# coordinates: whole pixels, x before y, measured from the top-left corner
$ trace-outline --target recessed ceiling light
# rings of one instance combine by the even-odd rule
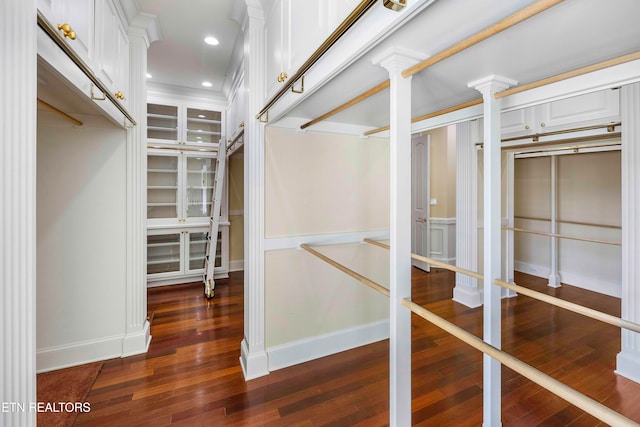
[[[150,79],[151,77],[152,79],[152,75],[150,73],[146,73],[146,78]]]
[[[212,83],[207,81],[203,81],[202,84],[202,86],[207,87],[212,87]]]
[[[205,43],[209,44],[214,46],[219,44],[219,42],[215,37],[209,36],[204,39]]]

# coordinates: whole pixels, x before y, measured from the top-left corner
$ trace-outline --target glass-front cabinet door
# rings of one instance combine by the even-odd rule
[[[206,245],[206,231],[190,231],[188,238],[188,273],[202,272],[204,268]]]
[[[150,142],[169,143],[178,143],[180,134],[179,121],[179,110],[178,105],[166,105],[158,103],[147,103],[147,138]]]
[[[160,230],[149,230],[147,238],[147,275],[153,275],[170,276],[182,273],[182,232],[167,232]]]
[[[186,140],[188,144],[217,144],[222,136],[222,113],[219,111],[215,111],[196,108],[192,108],[186,107]]]
[[[147,217],[149,220],[172,219],[178,218],[180,213],[180,168],[180,153],[153,152],[148,155],[147,172]]]
[[[211,155],[207,155],[195,153],[183,153],[185,164],[185,191],[184,218],[206,218],[210,217],[214,192],[214,186],[216,159]]]

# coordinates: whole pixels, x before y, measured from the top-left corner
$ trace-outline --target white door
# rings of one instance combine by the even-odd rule
[[[416,134],[412,138],[412,253],[429,257],[430,244],[429,225],[429,152],[430,139],[429,135]],[[412,265],[426,271],[429,271],[429,264],[418,260],[412,259]]]

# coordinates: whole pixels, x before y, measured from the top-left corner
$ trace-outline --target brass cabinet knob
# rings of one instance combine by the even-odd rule
[[[282,83],[283,82],[288,78],[288,76],[285,72],[281,72],[278,77],[277,80],[277,81]]]
[[[58,29],[62,31],[64,37],[68,37],[69,39],[74,40],[76,39],[76,34],[68,23],[64,23],[66,24],[58,24]]]
[[[119,91],[114,94],[115,97],[121,100],[124,100],[125,98],[122,92],[120,91]]]

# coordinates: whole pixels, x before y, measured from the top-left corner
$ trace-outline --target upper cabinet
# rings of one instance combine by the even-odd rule
[[[502,137],[512,137],[554,131],[561,129],[604,124],[620,120],[619,97],[619,90],[606,90],[595,92],[555,101],[532,107],[515,110],[503,113],[501,119]]]
[[[352,0],[277,0],[267,15],[265,28],[266,52],[266,98],[273,96],[288,79],[292,77],[317,48],[324,42],[329,35],[357,5],[358,1]]]
[[[94,51],[95,47],[95,40],[94,1],[88,0],[37,0],[38,8],[51,24],[59,30],[60,34],[79,57],[86,63],[91,66],[95,57]]]
[[[115,3],[111,0],[96,0],[96,32],[101,35],[97,40],[98,60],[95,68],[98,72],[98,77],[123,104],[127,105],[127,97],[129,90],[129,43],[127,35],[118,14]]]
[[[163,145],[184,145],[216,148],[223,135],[223,114],[222,109],[217,109],[202,105],[155,98],[149,98],[147,105],[147,138],[150,143]]]

